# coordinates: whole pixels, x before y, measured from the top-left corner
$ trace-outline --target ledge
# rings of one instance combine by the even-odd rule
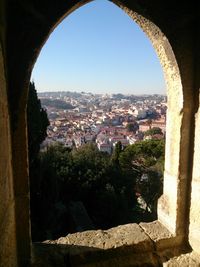
[[[136,266],[160,266],[161,263],[168,260],[176,255],[180,255],[181,248],[177,246],[176,239],[160,222],[156,221],[150,223],[131,224],[123,225],[106,230],[94,230],[70,234],[65,237],[62,237],[56,240],[48,240],[42,243],[33,243],[33,253],[32,266],[36,267],[53,267],[57,266],[62,267],[66,266],[103,267],[121,266],[125,267]]]

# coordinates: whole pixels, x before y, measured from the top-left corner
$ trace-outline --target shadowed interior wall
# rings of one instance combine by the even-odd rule
[[[17,257],[15,223],[15,204],[13,186],[13,180],[11,162],[11,149],[9,120],[9,116],[7,99],[6,82],[4,64],[3,50],[2,43],[4,42],[3,27],[3,17],[0,13],[0,74],[0,142],[1,140],[0,149],[0,267],[11,266],[17,266]],[[4,3],[0,2],[0,11],[4,10],[3,9],[3,4]]]

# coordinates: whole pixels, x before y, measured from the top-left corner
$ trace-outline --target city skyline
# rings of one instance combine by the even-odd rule
[[[134,93],[136,94],[130,93],[124,93],[120,92],[106,93],[107,92],[102,93],[86,91],[80,91],[70,90],[54,91],[38,91],[37,88],[36,88],[38,96],[40,97],[43,94],[49,94],[49,95],[53,93],[61,94],[68,93],[72,93],[89,94],[95,95],[110,96],[119,94],[125,96],[151,96],[155,95],[166,96],[166,94],[165,92],[157,93]],[[34,81],[30,81],[33,82],[34,84]]]
[[[141,94],[166,94],[164,78],[159,60],[149,40],[139,27],[125,12],[109,1],[97,0],[85,5],[73,12],[58,25],[45,44],[39,56],[34,68],[31,79],[35,82],[38,92],[63,91],[89,92],[99,94],[115,94],[119,93],[140,95]]]

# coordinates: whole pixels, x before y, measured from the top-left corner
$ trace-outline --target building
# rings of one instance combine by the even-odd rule
[[[97,146],[99,150],[99,151],[104,152],[108,152],[106,153],[111,154],[112,150],[112,147],[110,143],[98,143]]]

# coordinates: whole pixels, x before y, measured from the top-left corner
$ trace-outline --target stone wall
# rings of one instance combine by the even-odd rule
[[[183,212],[185,204],[183,200],[178,207],[178,192],[183,185],[185,181],[180,182],[180,162],[181,140],[182,136],[181,133],[183,118],[183,112],[184,99],[182,82],[177,60],[172,47],[168,39],[162,31],[153,23],[137,13],[122,5],[120,6],[141,28],[149,38],[157,54],[163,69],[167,90],[167,95],[168,99],[167,102],[168,110],[167,108],[166,139],[166,155],[170,155],[170,157],[165,157],[164,191],[162,196],[159,200],[158,205],[158,214],[159,220],[174,233],[177,233],[178,225],[182,224],[182,219],[177,211],[179,209],[183,210],[181,214],[184,218],[185,214]],[[187,155],[186,148],[185,151]],[[180,230],[179,235],[180,237]]]
[[[190,220],[190,226],[189,237],[190,243],[193,248],[194,249],[200,253],[200,200],[199,202],[200,196],[200,110],[196,115],[196,125],[195,138],[194,159],[193,177],[192,184],[192,195],[191,199]]]
[[[11,266],[17,266],[17,251],[16,242],[15,219],[15,206],[13,186],[13,180],[11,162],[11,147],[10,130],[9,123],[10,125],[7,100],[6,83],[5,74],[4,63],[5,65],[2,48],[2,44],[0,41],[0,142],[1,140],[0,149],[0,267]]]
[[[128,254],[123,249],[124,245],[118,247],[122,237],[117,234],[112,247],[117,247],[113,255],[111,247],[103,256],[108,258],[112,255],[120,258],[122,267],[125,258],[139,260],[137,253],[131,255],[132,249],[145,249],[144,258],[140,256],[140,261],[144,262],[146,252],[152,260],[149,264],[158,263],[158,258],[153,256],[160,250],[156,247],[161,244],[162,250],[168,251],[170,256],[174,247],[185,245],[189,242],[193,249],[200,252],[200,178],[199,174],[200,150],[200,141],[199,136],[200,126],[199,103],[199,90],[200,86],[199,79],[200,62],[199,57],[199,25],[200,17],[197,4],[193,1],[182,1],[181,5],[173,1],[125,0],[114,0],[113,2],[126,11],[141,27],[151,40],[162,64],[167,85],[168,97],[168,106],[166,152],[164,186],[164,193],[159,201],[158,210],[159,220],[171,231],[173,236],[163,242],[154,242],[147,230],[150,226],[135,226],[130,235],[142,231],[128,246]],[[32,68],[43,45],[55,27],[69,14],[89,1],[85,0],[78,1],[52,0],[34,1],[6,0],[7,9],[3,5],[4,1],[0,0],[0,138],[1,142],[0,151],[0,267],[18,266],[29,266],[31,254],[31,243],[29,213],[29,191],[27,149],[26,106],[28,86]],[[80,236],[71,239],[70,247],[79,246]],[[134,243],[137,238],[142,238],[144,235],[144,242],[142,248]],[[106,239],[107,235],[116,233],[109,230],[105,233],[99,232],[100,238]],[[87,242],[86,234],[81,234],[82,238]],[[147,247],[145,241],[151,239]],[[81,253],[77,257],[82,258]]]

